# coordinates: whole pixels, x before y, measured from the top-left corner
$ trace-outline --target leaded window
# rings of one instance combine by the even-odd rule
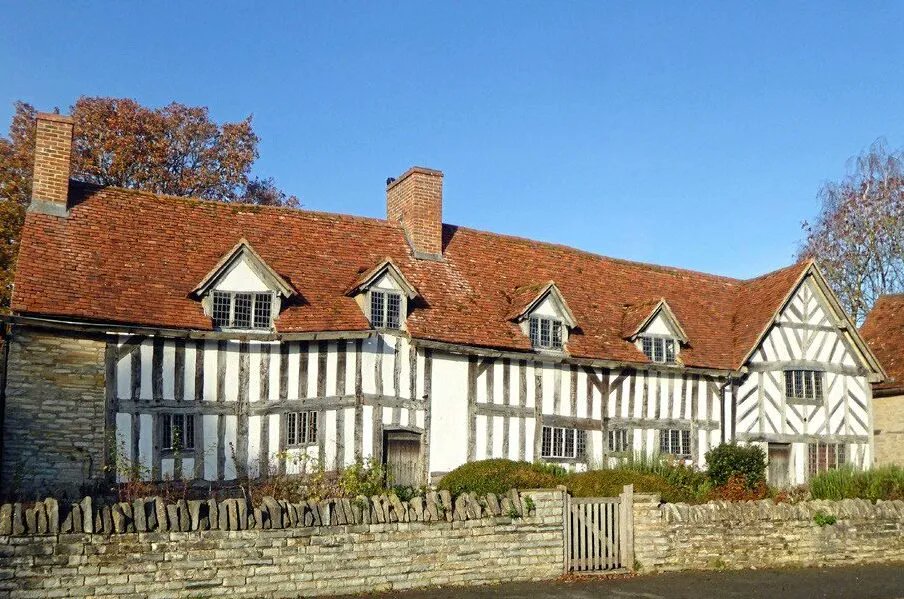
[[[811,443],[808,447],[808,472],[810,476],[814,476],[820,473],[840,468],[846,464],[846,445],[837,443]]]
[[[659,337],[642,337],[642,348],[644,353],[651,361],[659,363],[675,363],[676,357],[676,347],[674,339]]]
[[[371,323],[374,328],[381,328],[398,329],[401,327],[402,315],[402,301],[401,294],[392,291],[372,290],[370,293],[370,305]]]
[[[529,334],[531,343],[533,347],[541,349],[562,349],[563,343],[562,324],[559,320],[543,317],[531,317],[529,321]]]
[[[290,446],[305,445],[312,444],[317,442],[317,419],[318,413],[315,411],[306,411],[304,412],[291,412],[286,414],[286,444]]]
[[[690,435],[690,431],[685,429],[665,429],[660,431],[660,452],[664,454],[669,454],[682,459],[691,459]]]
[[[161,414],[162,431],[161,446],[162,450],[171,450],[173,451],[194,449],[194,415],[188,414]]]
[[[630,446],[628,440],[628,429],[612,429],[608,431],[608,447],[610,452],[625,452],[629,450]]]
[[[212,314],[214,326],[218,328],[259,329],[268,329],[272,327],[272,318],[273,294],[269,292],[248,292],[214,291],[212,301]]]
[[[785,394],[788,399],[820,401],[823,399],[823,374],[821,371],[809,370],[785,370]]]
[[[584,457],[586,449],[586,438],[585,431],[577,429],[562,428],[543,426],[542,431],[541,456],[542,458],[580,459]]]

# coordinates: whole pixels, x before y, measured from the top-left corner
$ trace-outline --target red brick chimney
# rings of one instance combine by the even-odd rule
[[[442,259],[442,195],[443,175],[441,171],[420,167],[412,167],[395,180],[387,183],[387,220],[401,223],[416,258],[423,259]]]
[[[29,211],[59,216],[67,216],[68,187],[71,168],[71,154],[73,134],[73,122],[70,116],[48,113],[37,113],[36,134],[32,192],[32,197]]]

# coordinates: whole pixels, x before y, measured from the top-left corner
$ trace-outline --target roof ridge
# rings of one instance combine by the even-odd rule
[[[70,182],[86,188],[101,190],[108,190],[142,196],[152,199],[181,202],[183,203],[211,205],[218,209],[225,209],[248,208],[250,212],[272,211],[277,212],[284,212],[299,215],[305,215],[354,220],[386,225],[394,228],[399,226],[386,219],[342,213],[283,206],[252,204],[252,203],[233,201],[224,201],[201,198],[194,196],[183,196],[161,193],[145,190],[128,188],[112,185],[103,185],[72,179]]]
[[[560,243],[538,240],[518,235],[486,231],[469,227],[445,223],[443,225],[474,233],[524,242],[539,244],[547,247],[558,248],[579,253],[615,263],[645,268],[675,274],[684,274],[695,275],[737,284],[745,283],[745,280],[729,276],[680,267],[652,263],[609,256]]]

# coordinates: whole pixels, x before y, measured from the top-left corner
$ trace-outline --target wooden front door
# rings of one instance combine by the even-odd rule
[[[392,485],[416,487],[423,485],[423,474],[421,444],[421,434],[407,431],[386,431],[384,435],[384,461]]]
[[[785,488],[789,486],[790,482],[790,445],[786,444],[778,444],[770,443],[768,447],[768,482],[773,486],[781,488]]]

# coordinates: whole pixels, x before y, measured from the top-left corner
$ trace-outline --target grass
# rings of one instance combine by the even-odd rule
[[[838,500],[859,498],[874,501],[881,499],[885,500],[904,499],[904,468],[896,466],[887,466],[864,471],[855,470],[849,467],[829,471],[818,475],[810,479],[809,485],[811,494],[814,499]]]

